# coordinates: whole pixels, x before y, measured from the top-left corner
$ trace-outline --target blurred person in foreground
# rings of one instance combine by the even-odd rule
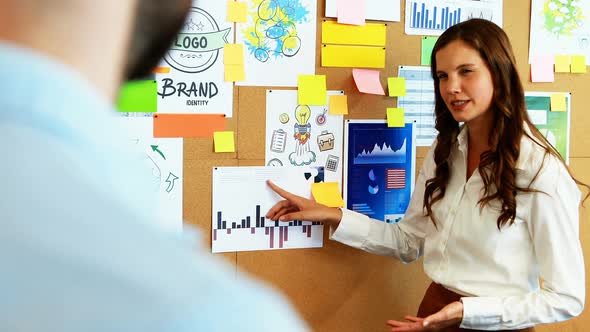
[[[191,4],[188,0],[162,1],[0,0],[0,137],[4,143],[0,172],[2,179],[0,206],[0,261],[4,264],[0,279],[0,331],[90,332],[95,331],[278,331],[306,331],[305,327],[282,298],[260,284],[236,273],[235,269],[157,229],[149,211],[155,198],[148,188],[149,174],[140,173],[143,166],[124,144],[124,135],[114,130],[113,101],[123,79],[145,76],[162,56],[183,22]]]

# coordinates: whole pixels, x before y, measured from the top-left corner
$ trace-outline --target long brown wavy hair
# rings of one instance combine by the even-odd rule
[[[439,80],[437,74],[436,53],[453,41],[461,40],[478,52],[490,71],[492,76],[494,91],[490,107],[493,114],[494,125],[488,138],[491,149],[481,154],[479,167],[484,185],[484,196],[478,201],[481,208],[498,198],[501,203],[501,213],[497,220],[498,229],[514,223],[516,212],[516,193],[537,191],[530,188],[543,166],[538,170],[528,187],[524,188],[516,186],[516,173],[515,166],[520,154],[520,144],[523,134],[545,149],[545,156],[552,155],[560,159],[576,183],[588,187],[574,178],[561,156],[532,123],[526,110],[524,90],[516,68],[516,62],[509,39],[502,29],[490,21],[479,19],[472,19],[452,26],[438,38],[431,55],[431,65],[435,94],[435,126],[439,133],[437,137],[438,142],[434,151],[434,160],[436,164],[435,177],[426,181],[423,205],[436,227],[436,221],[432,212],[432,205],[444,197],[450,176],[449,156],[460,130],[459,123],[455,120],[445,104],[440,92]],[[525,122],[530,129],[532,137],[525,130]]]

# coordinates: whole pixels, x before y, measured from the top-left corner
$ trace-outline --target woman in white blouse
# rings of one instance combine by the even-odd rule
[[[269,182],[269,186],[285,199],[269,210],[267,218],[284,221],[307,220],[323,222],[332,226],[331,239],[377,254],[394,256],[405,262],[412,262],[424,254],[424,269],[433,282],[427,290],[416,317],[407,315],[404,321],[390,320],[391,331],[427,331],[510,330],[521,329],[532,332],[534,325],[565,320],[579,315],[583,311],[585,295],[585,268],[579,238],[579,206],[581,194],[572,175],[561,157],[531,122],[527,115],[523,88],[515,65],[516,61],[508,38],[502,29],[487,20],[474,19],[452,26],[440,36],[432,52],[432,74],[434,79],[436,102],[435,106],[437,138],[424,161],[404,220],[396,224],[388,224],[345,209],[330,208],[287,192]]]

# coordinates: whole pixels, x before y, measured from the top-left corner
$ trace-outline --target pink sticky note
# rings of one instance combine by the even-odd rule
[[[536,56],[531,59],[531,82],[554,82],[554,56]]]
[[[353,72],[353,77],[359,91],[363,93],[373,94],[380,95],[386,95],[380,81],[380,73],[378,70],[360,69],[354,68],[352,74]]]
[[[365,25],[366,13],[366,0],[337,0],[337,22],[341,24]]]

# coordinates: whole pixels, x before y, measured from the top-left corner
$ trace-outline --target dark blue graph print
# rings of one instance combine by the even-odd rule
[[[448,6],[437,6],[427,5],[427,3],[422,1],[417,1],[412,3],[411,4],[411,16],[407,19],[411,19],[410,27],[420,29],[440,30],[444,31],[449,27],[462,21],[462,12],[461,8],[452,8]]]

